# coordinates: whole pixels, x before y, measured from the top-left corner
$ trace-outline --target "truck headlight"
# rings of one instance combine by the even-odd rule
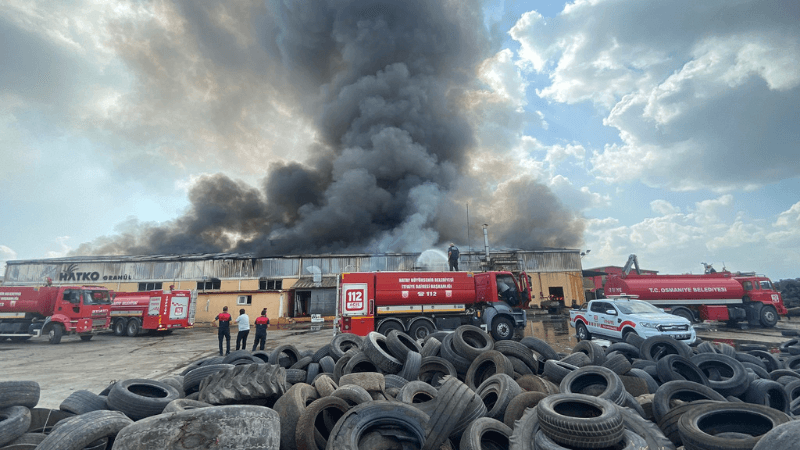
[[[641,322],[640,321],[640,325],[647,328],[657,328],[658,326],[658,324],[657,323]]]

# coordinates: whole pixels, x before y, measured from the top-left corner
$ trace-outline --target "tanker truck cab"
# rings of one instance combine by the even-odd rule
[[[85,341],[90,340],[95,332],[107,330],[109,325],[111,298],[109,291],[105,287],[84,286],[64,289],[56,302],[54,314],[43,322],[41,329],[37,331],[34,323],[32,331],[46,335],[51,341],[60,339],[59,333],[74,334],[79,334],[81,339]]]
[[[586,307],[570,311],[570,325],[576,329],[576,334],[579,340],[590,340],[593,336],[614,341],[623,341],[628,333],[634,332],[645,339],[652,336],[668,336],[691,345],[696,339],[696,333],[689,320],[685,318],[667,313],[648,302],[635,299],[629,296],[620,296],[590,301]]]

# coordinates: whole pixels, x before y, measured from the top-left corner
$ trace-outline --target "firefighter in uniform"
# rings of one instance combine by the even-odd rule
[[[256,347],[260,344],[260,350],[264,350],[267,333],[267,329],[269,324],[269,320],[267,316],[267,309],[265,308],[261,311],[261,316],[256,319],[255,322],[256,331],[255,332],[255,341],[253,346],[252,351],[256,351]]]
[[[219,321],[219,328],[218,332],[219,346],[220,356],[223,356],[223,336],[226,340],[227,347],[225,355],[230,354],[230,328],[231,316],[228,312],[228,306],[223,307],[223,312],[217,315],[214,320],[213,325],[217,326],[216,322]]]

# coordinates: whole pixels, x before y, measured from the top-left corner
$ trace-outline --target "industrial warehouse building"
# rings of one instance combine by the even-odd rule
[[[263,308],[267,308],[270,319],[280,323],[309,320],[312,315],[330,318],[335,314],[336,278],[344,272],[391,271],[447,271],[446,255],[437,249],[418,253],[364,254],[340,254],[262,257],[229,253],[177,255],[121,256],[83,256],[47,259],[7,261],[4,286],[41,286],[49,277],[54,285],[81,284],[101,285],[117,292],[148,291],[158,289],[187,289],[197,291],[196,324],[210,323],[225,305],[236,317],[239,309],[244,309],[252,317],[257,316]],[[463,271],[506,270],[527,272],[531,279],[534,299],[530,307],[538,309],[540,301],[555,298],[563,299],[566,305],[584,303],[584,291],[579,250],[545,249],[547,250],[490,252],[488,265],[484,253],[462,252],[459,268]]]

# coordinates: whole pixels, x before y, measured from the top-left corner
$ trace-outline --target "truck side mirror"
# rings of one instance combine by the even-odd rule
[[[608,309],[606,312],[606,314],[611,315],[617,315],[617,311],[613,309]]]

